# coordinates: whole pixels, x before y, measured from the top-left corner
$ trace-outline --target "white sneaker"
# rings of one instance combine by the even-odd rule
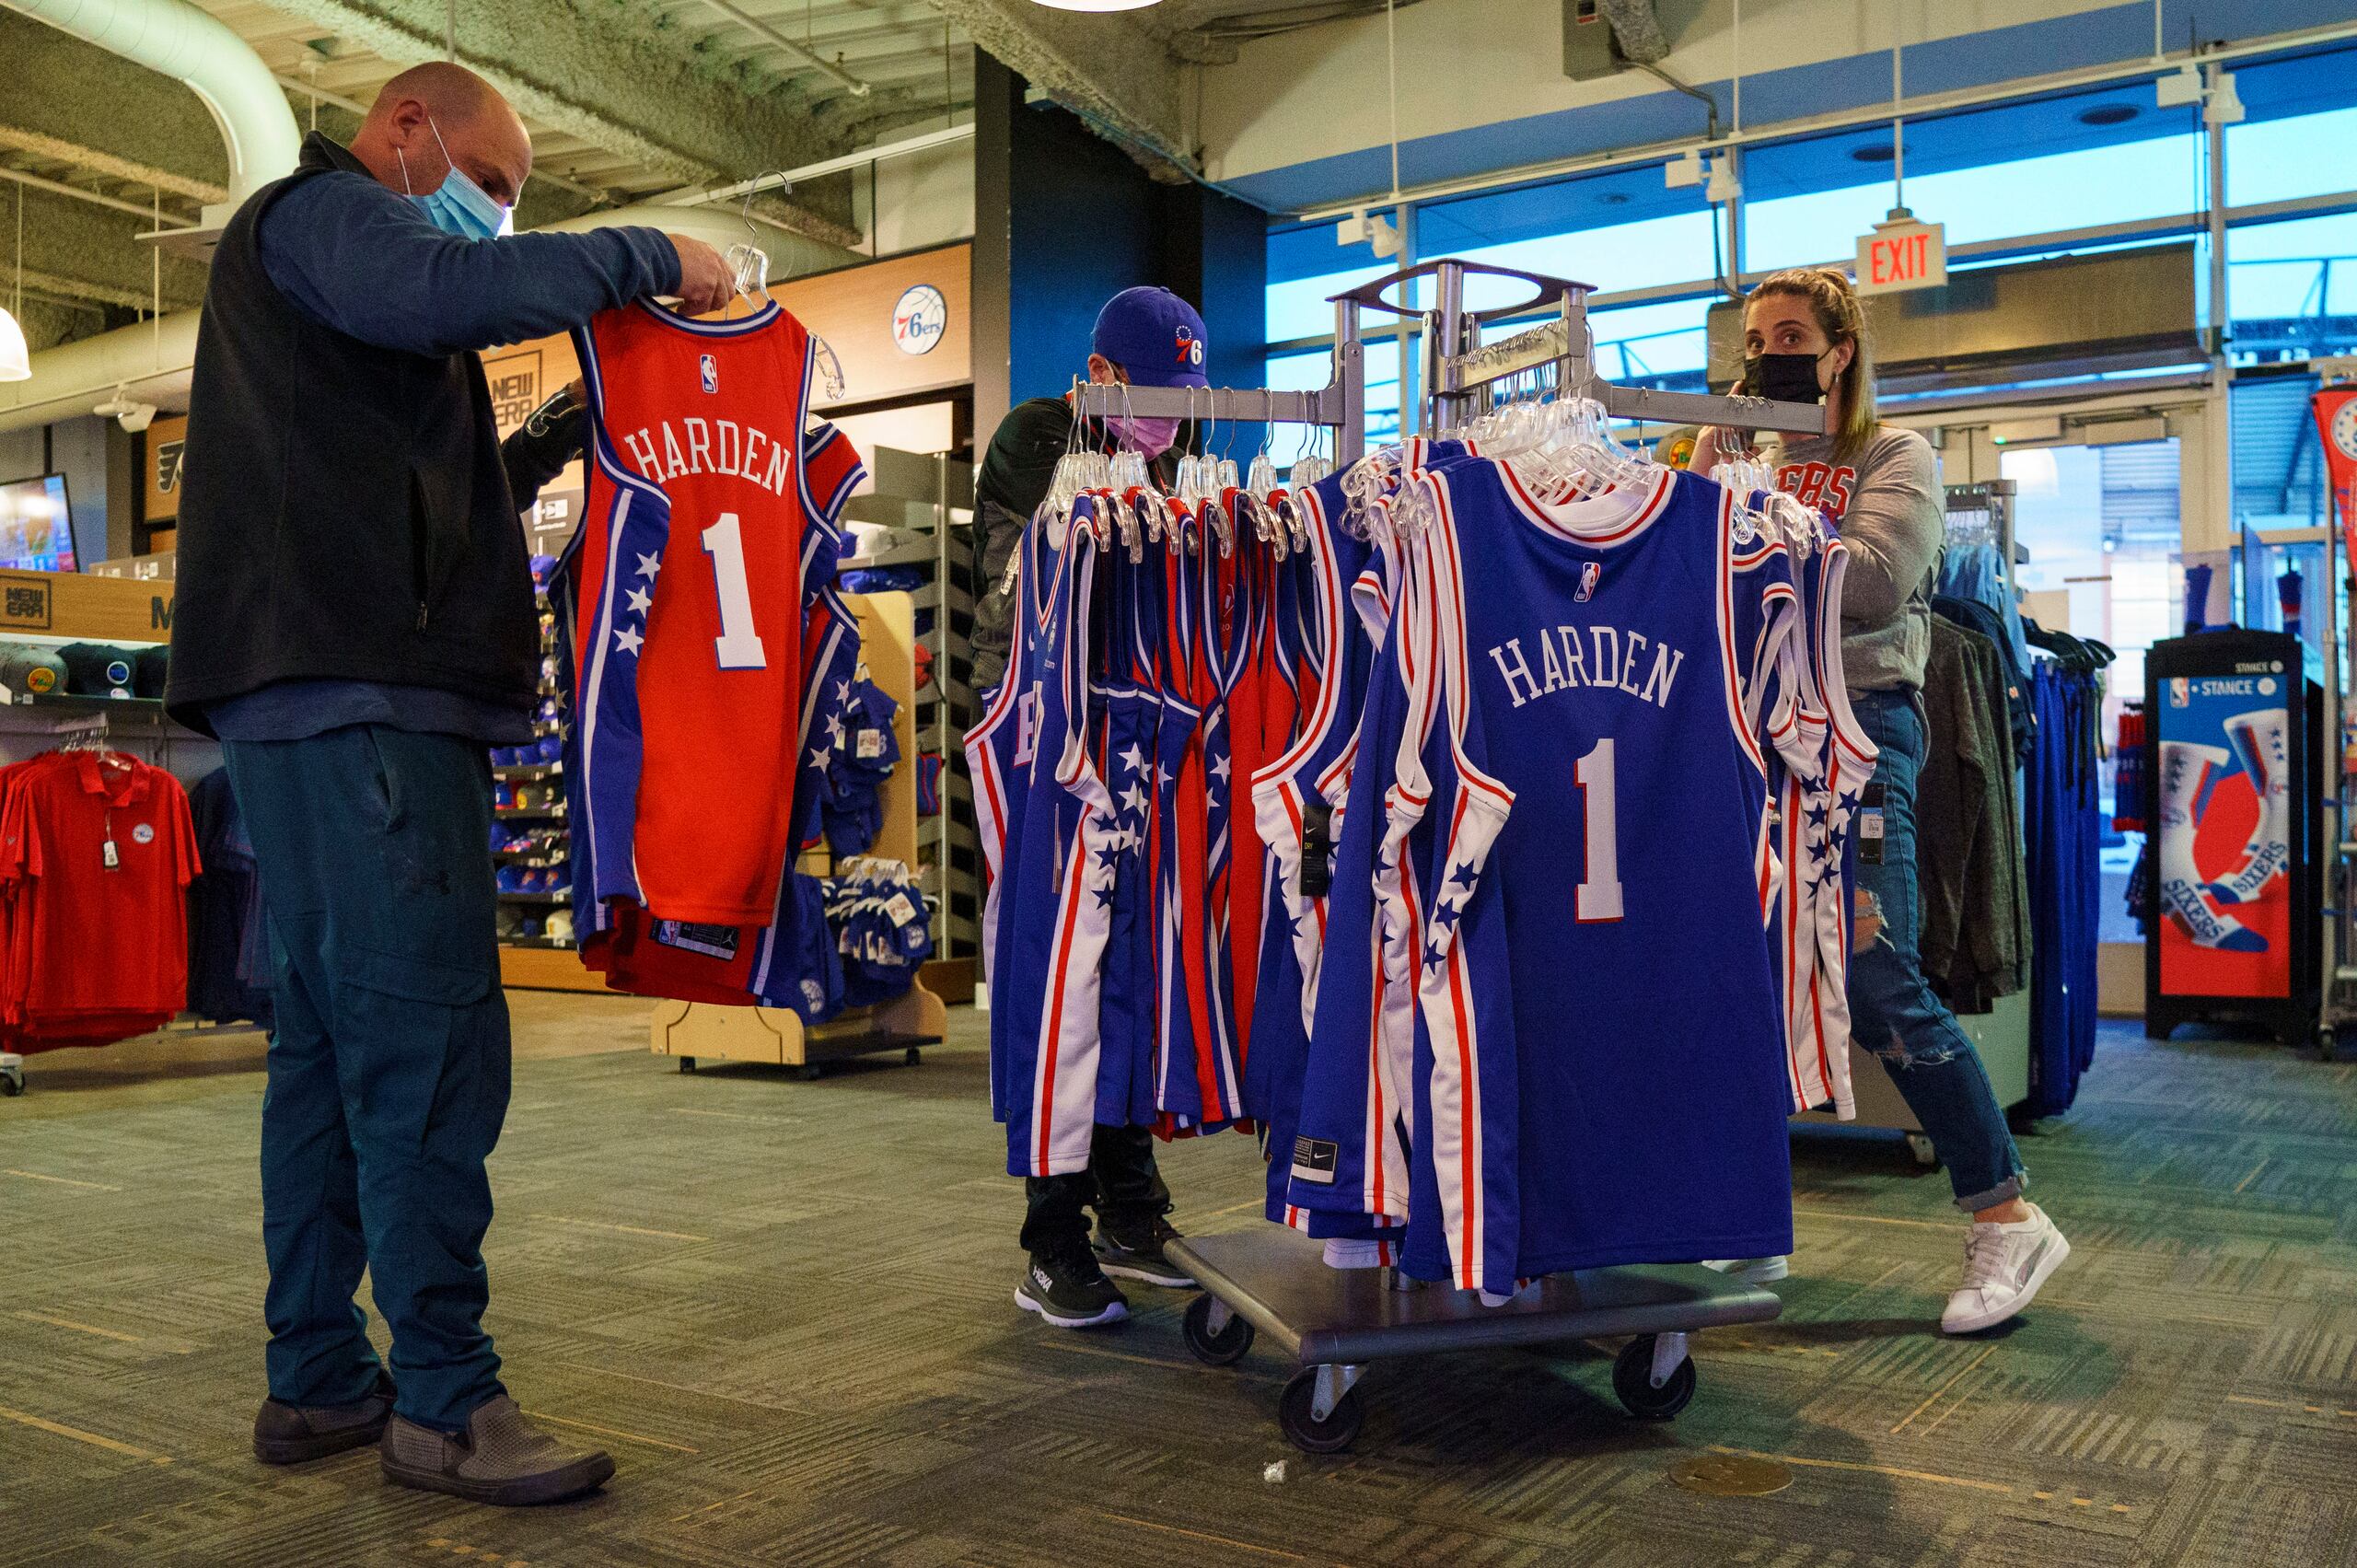
[[[2041,1208],[2030,1203],[2030,1219],[2008,1224],[1975,1223],[1968,1241],[1963,1284],[1951,1295],[1941,1320],[1942,1330],[1955,1335],[1985,1330],[2016,1316],[2030,1303],[2048,1278],[2070,1255],[2068,1241]]]
[[[1738,1278],[1747,1283],[1757,1286],[1785,1279],[1789,1273],[1789,1258],[1782,1256],[1748,1259],[1705,1260],[1701,1266]]]

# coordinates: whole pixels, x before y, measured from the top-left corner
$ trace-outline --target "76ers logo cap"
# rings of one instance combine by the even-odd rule
[[[1161,387],[1207,387],[1205,366],[1207,338],[1199,312],[1164,287],[1144,286],[1124,290],[1107,302],[1097,318],[1092,337],[1092,351],[1122,368],[1133,385]]]

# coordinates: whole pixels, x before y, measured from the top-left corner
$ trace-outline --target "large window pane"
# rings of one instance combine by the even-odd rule
[[[2357,163],[2348,150],[2357,145],[2357,107],[2244,123],[2230,126],[2226,132],[2228,205],[2240,206],[2357,189]]]
[[[1400,433],[1399,412],[1399,351],[1396,342],[1388,337],[1366,343],[1364,354],[1366,419],[1365,437],[1370,446],[1397,441]],[[1329,353],[1324,350],[1271,357],[1268,363],[1269,386],[1276,389],[1314,390],[1327,386],[1333,371]],[[1282,468],[1313,447],[1331,456],[1335,448],[1333,432],[1297,425],[1279,425],[1271,434],[1271,459]]]
[[[2239,226],[2228,234],[2229,291],[2235,355],[2244,362],[2297,359],[2357,351],[2357,214]]]
[[[1469,260],[1584,282],[1603,292],[1710,277],[1713,273],[1713,218],[1704,211],[1667,215],[1479,249],[1465,253]],[[1473,308],[1489,308],[1527,296],[1527,287],[1512,280],[1475,277],[1467,280],[1467,305]]]
[[[1624,307],[1594,311],[1589,319],[1596,344],[1596,364],[1601,376],[1619,384],[1685,390],[1702,390],[1707,356],[1705,319],[1711,300],[1704,298],[1662,304]]]
[[[1906,185],[1906,203],[1922,221],[1945,224],[1945,239],[1955,245],[2198,211],[2204,198],[2200,139],[2189,135],[2172,135],[1910,177]],[[1746,267],[1757,271],[1841,260],[1853,256],[1856,239],[1887,215],[1895,192],[1887,178],[1869,183],[1746,204]]]

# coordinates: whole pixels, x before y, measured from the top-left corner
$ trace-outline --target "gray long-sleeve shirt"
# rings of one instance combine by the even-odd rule
[[[1911,430],[1881,425],[1853,463],[1835,463],[1829,438],[1788,440],[1774,459],[1778,487],[1833,518],[1850,555],[1840,607],[1844,674],[1851,691],[1922,688],[1929,645],[1931,581],[1945,532],[1937,459],[1922,436]]]

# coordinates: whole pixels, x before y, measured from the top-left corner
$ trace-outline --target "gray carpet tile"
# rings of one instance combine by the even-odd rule
[[[385,1488],[367,1452],[274,1471],[247,1454],[261,1350],[255,1125],[262,1080],[249,1060],[182,1074],[51,1073],[0,1109],[0,1564],[456,1564],[735,1568],[758,1564],[1039,1565],[1165,1560],[1264,1564],[1817,1563],[2009,1568],[2357,1563],[2357,1071],[2215,1040],[2154,1044],[2110,1026],[2078,1108],[2024,1138],[2034,1190],[2072,1236],[2074,1256],[2026,1318],[1989,1338],[1946,1341],[1933,1325],[1960,1262],[1962,1230],[1941,1178],[1918,1175],[1892,1137],[1803,1135],[1795,1144],[1798,1251],[1781,1321],[1698,1338],[1701,1393],[1674,1424],[1634,1423],[1609,1396],[1608,1345],[1386,1362],[1362,1385],[1369,1417],[1354,1451],[1317,1458],[1292,1450],[1271,1419],[1286,1367],[1264,1346],[1234,1369],[1198,1366],[1179,1342],[1184,1295],[1132,1286],[1133,1321],[1095,1335],[1052,1333],[1013,1306],[1020,1200],[989,1118],[981,1018],[965,1012],[920,1067],[860,1063],[813,1084],[748,1066],[685,1074],[632,1051],[522,1061],[494,1174],[491,1324],[523,1407],[564,1433],[609,1445],[621,1469],[601,1496],[557,1509],[509,1514]],[[1203,1233],[1260,1225],[1255,1145],[1230,1135],[1165,1150],[1181,1228]],[[1707,1498],[1667,1481],[1673,1461],[1709,1449],[1774,1458],[1794,1484],[1767,1498]],[[535,1027],[562,1032],[565,1003],[532,998]],[[602,1000],[582,1028],[626,1036]]]

